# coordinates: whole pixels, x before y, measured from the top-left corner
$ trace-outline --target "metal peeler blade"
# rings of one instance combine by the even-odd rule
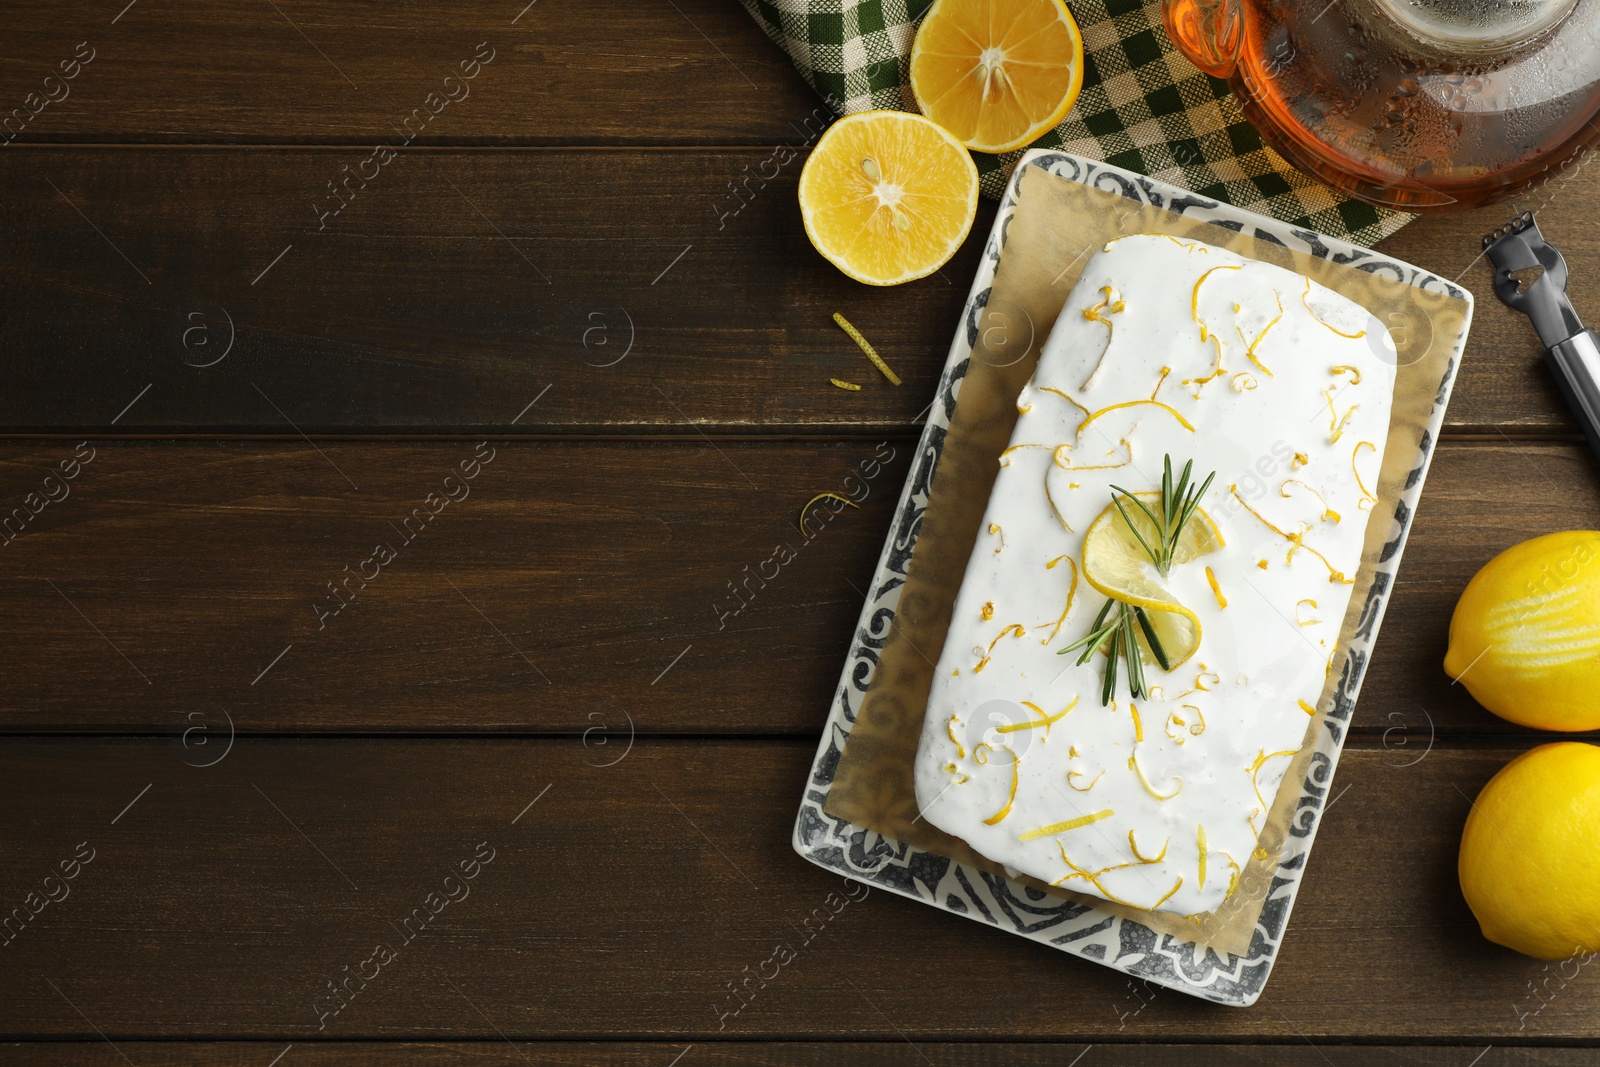
[[[1545,360],[1561,392],[1581,426],[1593,452],[1600,458],[1600,336],[1583,326],[1567,295],[1568,267],[1560,251],[1544,239],[1531,212],[1525,211],[1484,238],[1483,247],[1494,268],[1494,290],[1503,303],[1529,317],[1545,349]],[[1516,274],[1542,267],[1542,273],[1526,283]]]
[[[1527,315],[1533,323],[1547,349],[1585,329],[1567,297],[1568,269],[1562,253],[1544,239],[1531,212],[1526,211],[1484,238],[1483,245],[1494,268],[1494,285],[1497,296],[1510,307]],[[1543,274],[1524,285],[1514,273],[1543,267]]]

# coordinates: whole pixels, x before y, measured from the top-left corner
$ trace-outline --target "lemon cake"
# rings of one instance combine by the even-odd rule
[[[1292,758],[1304,743],[1333,661],[1372,509],[1385,446],[1396,363],[1393,341],[1380,321],[1356,303],[1296,273],[1198,242],[1142,233],[1113,240],[1089,259],[1017,401],[1019,416],[969,561],[933,685],[914,769],[921,817],[1014,872],[1135,907],[1190,915],[1214,911],[1236,887]]]

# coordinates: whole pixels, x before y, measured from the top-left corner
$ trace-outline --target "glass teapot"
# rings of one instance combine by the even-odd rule
[[[1201,70],[1228,81],[1245,114],[1267,142],[1292,164],[1338,190],[1375,204],[1413,212],[1474,207],[1516,194],[1556,168],[1569,165],[1600,130],[1600,0],[1163,0],[1164,22],[1175,45]]]

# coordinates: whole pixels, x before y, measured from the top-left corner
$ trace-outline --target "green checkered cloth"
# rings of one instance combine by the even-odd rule
[[[1081,95],[1065,119],[1031,146],[1058,149],[1141,173],[1294,224],[1369,246],[1399,229],[1414,217],[1342,197],[1296,170],[1268,147],[1242,114],[1226,83],[1201,73],[1172,46],[1162,26],[1160,0],[1070,0],[1084,39],[1085,69]],[[909,58],[917,23],[933,0],[740,0],[766,33],[789,54],[804,77],[838,114],[875,109],[918,110],[909,85]],[[999,197],[1023,149],[997,156],[974,153],[985,195]]]

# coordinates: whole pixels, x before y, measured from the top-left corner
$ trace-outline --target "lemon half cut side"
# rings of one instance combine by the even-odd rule
[[[967,236],[976,215],[979,186],[977,170],[968,152],[951,134],[923,116],[891,111],[870,111],[849,115],[835,122],[818,141],[802,171],[799,184],[799,202],[807,236],[821,254],[851,278],[871,285],[894,285],[930,275],[952,257]]]
[[[1082,38],[1078,26],[1062,0],[938,0],[923,18],[911,52],[910,81],[920,110],[977,152],[1000,153],[1024,147],[1058,124],[1076,101],[1082,84],[1084,61]]]

